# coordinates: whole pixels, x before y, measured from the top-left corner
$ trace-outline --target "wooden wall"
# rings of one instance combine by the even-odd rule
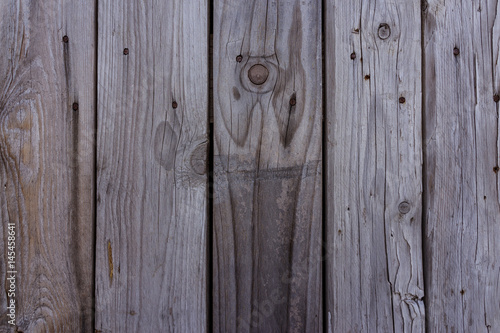
[[[437,0],[415,1],[189,0],[60,1],[0,0],[0,332],[500,332],[500,76],[500,23],[496,21],[499,3],[495,0],[449,1]],[[15,299],[16,323],[11,326],[8,306]],[[9,296],[12,273],[16,282],[15,297]],[[15,250],[11,241],[12,229],[16,232]]]

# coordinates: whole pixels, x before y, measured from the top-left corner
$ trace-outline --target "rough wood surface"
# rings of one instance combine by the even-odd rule
[[[0,141],[0,250],[0,332],[85,332],[93,330],[93,290],[94,144],[95,108],[95,6],[93,1],[20,1],[0,0]],[[9,325],[7,315],[7,256],[8,222],[15,223],[16,237],[16,326]],[[78,103],[78,110],[72,110],[73,103]],[[67,43],[62,41],[65,34],[68,38]]]
[[[214,134],[215,138],[214,167],[214,291],[213,332],[320,332],[322,328],[321,291],[321,146],[322,102],[321,75],[321,7],[316,2],[292,1],[245,1],[219,0],[214,2]]]
[[[206,270],[206,225],[206,177],[208,102],[208,45],[207,0],[143,1],[117,1],[99,1],[98,101],[99,105],[98,122],[96,280],[96,329],[103,332],[205,332],[207,327]]]
[[[326,266],[326,318],[329,332],[424,332],[424,295],[421,230],[422,194],[421,87],[421,43],[420,2],[416,1],[357,1],[347,4],[340,1],[328,0],[326,4],[325,38],[326,94],[326,165],[327,169],[326,200],[327,259]]]
[[[434,1],[424,3],[425,105],[425,168],[426,172],[425,191],[425,235],[427,328],[429,332],[500,332],[500,188],[499,155],[500,149],[498,105],[493,95],[500,93],[499,63],[500,47],[500,22],[498,17],[499,3],[495,1]]]

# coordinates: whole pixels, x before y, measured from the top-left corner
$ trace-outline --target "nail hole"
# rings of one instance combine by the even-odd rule
[[[367,80],[371,79],[370,78],[370,75],[365,75],[364,79]]]

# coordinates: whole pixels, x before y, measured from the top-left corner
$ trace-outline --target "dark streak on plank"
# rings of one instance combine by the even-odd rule
[[[214,27],[214,136],[215,141],[214,174],[214,305],[213,326],[214,332],[317,332],[322,330],[321,279],[320,269],[321,251],[321,64],[321,7],[312,2],[292,1],[244,1],[240,2],[215,0]]]
[[[16,296],[17,319],[15,327],[8,324],[6,293],[0,293],[0,331],[36,332],[40,331],[61,332],[87,332],[93,330],[94,187],[94,164],[95,144],[94,135],[95,113],[95,9],[94,2],[77,1],[67,2],[0,1],[0,46],[0,159],[0,212],[2,236],[0,240],[2,264],[7,252],[7,222],[15,223],[17,235],[16,248],[17,291]],[[6,291],[6,264],[0,266],[0,289]],[[72,110],[73,103],[79,103],[78,111]],[[68,40],[63,43],[63,36],[68,36]]]

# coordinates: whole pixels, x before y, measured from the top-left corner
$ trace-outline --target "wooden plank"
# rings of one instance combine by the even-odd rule
[[[95,5],[93,1],[19,1],[1,0],[0,5],[0,213],[1,220],[0,258],[0,332],[80,332],[93,330],[94,180],[95,78]],[[8,222],[14,223],[16,232],[15,251],[16,289],[14,297],[6,297],[10,288],[8,258]],[[16,313],[15,326],[10,326],[7,305],[15,299]],[[73,102],[78,104],[77,110],[72,109]],[[63,35],[68,37],[67,42],[63,41]]]
[[[322,117],[321,60],[321,7],[316,2],[292,1],[245,1],[219,0],[214,3],[214,237],[213,258],[214,262],[213,325],[214,332],[320,332],[322,328],[321,281],[321,133]]]
[[[326,2],[325,36],[326,96],[326,165],[327,169],[326,224],[328,255],[326,265],[326,315],[329,332],[423,332],[425,323],[423,298],[424,294],[421,234],[422,192],[421,92],[421,30],[419,1],[356,1],[347,3],[330,0]]]
[[[206,244],[207,177],[206,172],[208,112],[208,45],[207,0],[143,1],[99,1],[98,101],[100,107],[98,117],[97,195],[96,286],[96,329],[103,332],[205,332],[207,327],[206,286]]]
[[[429,332],[500,332],[500,223],[500,174],[498,170],[500,150],[498,107],[494,95],[500,92],[499,62],[500,46],[500,22],[498,16],[498,2],[493,0],[464,2],[458,1],[447,2],[432,0],[425,4],[424,24],[425,76],[425,168],[426,172],[425,191],[425,256],[428,262],[426,272],[426,303],[428,311],[427,328]]]

